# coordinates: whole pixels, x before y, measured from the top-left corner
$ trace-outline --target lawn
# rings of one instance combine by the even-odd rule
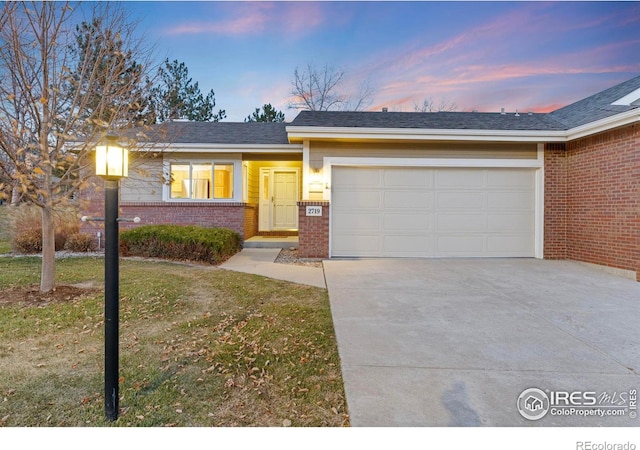
[[[99,258],[70,258],[57,261],[57,283],[84,290],[81,297],[58,295],[55,301],[35,301],[23,296],[26,287],[38,282],[41,259],[33,257],[0,258],[0,291],[6,294],[0,298],[0,426],[19,427],[46,426],[141,426],[145,427],[284,426],[345,426],[349,424],[335,338],[326,290],[205,266],[131,260],[121,261],[120,344],[120,419],[113,424],[104,420],[103,385],[103,260]]]
[[[8,209],[9,207],[5,205],[1,205],[0,208],[0,254],[8,253],[11,252],[11,238],[9,230],[8,215]]]

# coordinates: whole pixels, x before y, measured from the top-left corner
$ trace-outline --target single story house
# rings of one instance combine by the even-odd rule
[[[175,223],[230,227],[246,240],[256,235],[298,235],[299,255],[310,258],[355,257],[523,257],[576,260],[603,266],[640,281],[640,76],[550,113],[525,113],[437,112],[431,113],[302,111],[291,123],[195,123],[175,121],[155,126],[170,138],[156,143],[161,152],[137,155],[138,174],[121,181],[121,211],[124,216],[140,216],[144,223]]]

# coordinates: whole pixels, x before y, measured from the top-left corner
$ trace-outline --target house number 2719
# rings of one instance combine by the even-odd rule
[[[306,216],[322,216],[322,206],[306,206]]]

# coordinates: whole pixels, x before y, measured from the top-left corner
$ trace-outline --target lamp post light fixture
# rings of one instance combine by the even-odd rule
[[[117,143],[118,136],[111,134],[107,134],[105,144],[96,146],[96,175],[101,176],[105,181],[105,215],[104,220],[105,236],[105,415],[108,420],[113,421],[118,419],[119,386],[119,242],[118,208],[119,204],[119,179],[128,175],[128,150]]]

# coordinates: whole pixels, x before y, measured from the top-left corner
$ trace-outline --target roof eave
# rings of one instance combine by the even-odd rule
[[[566,131],[516,130],[483,130],[461,129],[370,128],[339,127],[290,126],[286,128],[290,142],[295,143],[307,140],[349,140],[368,141],[391,140],[422,141],[469,141],[512,142],[562,142],[566,140]]]
[[[636,108],[625,112],[579,126],[566,131],[566,140],[569,141],[581,138],[590,135],[629,125],[640,121],[640,108]]]
[[[206,143],[184,143],[162,144],[153,144],[153,147],[165,152],[178,153],[263,153],[267,154],[278,153],[301,154],[303,149],[302,145],[296,144],[228,144]]]

